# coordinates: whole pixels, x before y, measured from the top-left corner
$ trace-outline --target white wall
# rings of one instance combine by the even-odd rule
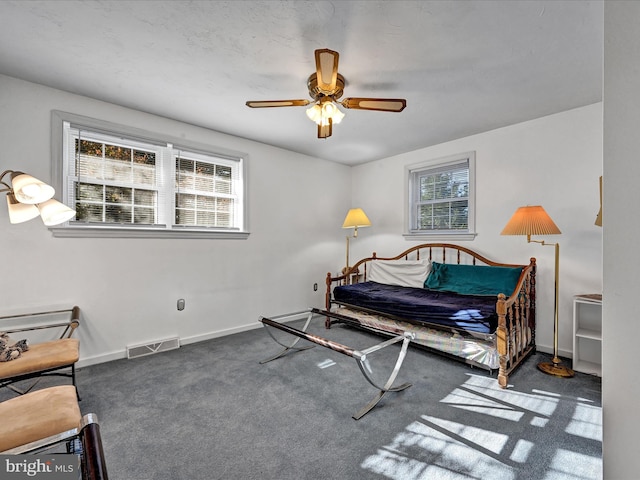
[[[640,269],[640,254],[634,240],[640,233],[638,218],[640,166],[638,155],[640,151],[640,70],[638,60],[640,49],[640,32],[637,25],[640,15],[640,2],[606,1],[604,7],[605,58],[604,67],[604,120],[603,233],[604,237],[603,350],[603,407],[604,427],[603,458],[605,479],[637,479],[640,471],[637,437],[640,430],[638,366],[638,340],[640,336],[640,321],[638,317],[638,273]]]
[[[250,236],[248,240],[100,239],[54,238],[38,219],[18,225],[10,225],[6,208],[0,208],[0,250],[2,254],[2,315],[46,307],[80,305],[83,314],[79,335],[81,341],[81,365],[122,357],[125,346],[176,336],[187,342],[258,326],[258,315],[272,315],[324,304],[323,283],[331,264],[341,265],[344,238],[340,223],[350,205],[350,167],[298,154],[4,76],[0,76],[0,172],[9,169],[22,170],[51,183],[50,110],[60,110],[247,153],[249,157]],[[175,303],[179,297],[186,300],[186,310],[178,312]],[[318,292],[313,291],[313,283],[318,283]]]
[[[589,106],[476,135],[356,167],[352,175],[353,205],[364,208],[372,223],[372,227],[361,230],[357,242],[352,242],[352,258],[356,259],[376,251],[383,256],[395,254],[417,243],[404,240],[402,236],[405,198],[404,185],[405,166],[468,151],[476,151],[477,210],[476,229],[478,234],[475,240],[464,244],[492,259],[509,263],[528,263],[529,257],[536,257],[538,262],[537,307],[537,343],[541,351],[553,351],[553,336],[554,248],[526,242],[526,237],[500,236],[501,231],[517,207],[525,205],[542,205],[563,233],[537,239],[560,243],[560,270],[559,353],[570,357],[572,353],[572,296],[581,293],[598,293],[602,291],[601,252],[602,230],[593,224],[599,207],[599,177],[602,173],[602,104]]]
[[[338,227],[349,206],[363,207],[374,224],[350,244],[352,261],[376,250],[380,255],[394,254],[415,243],[403,240],[404,178],[406,165],[466,151],[476,150],[477,174],[477,239],[468,245],[492,258],[508,262],[526,262],[532,255],[538,259],[538,343],[540,350],[551,351],[553,342],[553,248],[527,243],[524,238],[498,235],[518,205],[542,204],[564,233],[545,240],[561,243],[560,288],[560,352],[571,357],[571,295],[601,291],[601,229],[592,224],[598,208],[598,177],[602,171],[602,104],[597,104],[351,168],[328,162],[22,81],[0,75],[0,140],[3,146],[0,169],[22,169],[46,181],[50,179],[50,111],[58,109],[249,153],[250,229],[252,233],[248,240],[55,239],[37,220],[9,227],[6,209],[0,209],[0,247],[4,254],[4,270],[15,274],[3,277],[4,313],[13,313],[43,306],[81,304],[84,321],[81,332],[84,364],[121,356],[125,346],[178,335],[185,343],[254,326],[259,317],[322,304],[323,279],[327,269],[339,270],[343,262],[344,232]],[[177,298],[185,298],[187,308],[179,313],[175,306]],[[284,283],[295,289],[284,295]],[[318,293],[311,289],[318,282]]]
[[[633,478],[640,466],[632,440],[640,426],[636,405],[640,387],[634,378],[635,339],[640,337],[633,303],[639,259],[625,244],[639,226],[631,222],[638,195],[635,179],[640,178],[637,133],[630,128],[640,125],[639,108],[626,108],[638,103],[639,70],[626,60],[640,49],[640,36],[632,19],[640,17],[640,5],[634,5],[635,16],[612,1],[605,7],[606,58],[605,68],[605,230],[592,226],[598,207],[598,177],[602,172],[602,104],[597,104],[427,148],[350,169],[346,167],[0,75],[0,169],[22,169],[45,181],[50,180],[50,111],[56,109],[164,133],[248,153],[251,209],[249,240],[54,239],[38,219],[19,225],[9,225],[6,209],[0,207],[0,231],[2,315],[41,307],[81,305],[83,312],[81,365],[122,357],[125,346],[176,335],[189,342],[257,326],[257,317],[323,304],[323,282],[327,269],[340,270],[344,254],[344,233],[339,226],[348,207],[362,206],[374,224],[352,242],[351,261],[376,251],[382,255],[394,254],[415,243],[402,239],[405,165],[475,149],[477,162],[477,239],[467,244],[491,258],[509,262],[525,262],[530,256],[538,257],[538,344],[543,351],[552,349],[553,249],[499,234],[516,207],[527,204],[542,204],[564,233],[545,240],[561,242],[560,351],[571,356],[571,298],[573,294],[602,291],[602,236],[604,232],[605,279],[603,400],[605,407],[605,478]],[[177,312],[176,299],[186,298],[186,310]],[[606,215],[608,211],[630,212],[617,217]],[[628,80],[614,82],[620,70]],[[314,293],[311,287],[317,281],[320,290]],[[294,289],[283,294],[284,284]]]

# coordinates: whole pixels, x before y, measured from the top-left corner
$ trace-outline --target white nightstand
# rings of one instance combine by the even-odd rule
[[[574,296],[573,303],[573,370],[580,372],[602,376],[602,294],[584,294]]]

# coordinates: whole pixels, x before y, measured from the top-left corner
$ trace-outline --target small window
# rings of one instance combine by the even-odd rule
[[[475,152],[471,152],[409,166],[406,174],[407,208],[405,237],[412,239],[423,239],[427,236],[443,239],[467,240],[475,238]]]
[[[175,156],[176,173],[175,178],[175,224],[185,226],[200,226],[224,228],[234,228],[238,216],[237,207],[239,203],[236,176],[233,162],[225,161],[221,159],[214,161],[209,157],[199,155],[192,153],[180,153]]]
[[[162,166],[160,148],[131,141],[127,142],[114,138],[73,129],[67,124],[66,129],[73,146],[72,158],[67,159],[69,174],[67,179],[76,214],[74,222],[80,224],[104,224],[125,225],[129,224],[148,225],[158,224],[158,200],[160,193],[159,170]]]
[[[163,143],[159,136],[60,112],[53,117],[62,123],[53,133],[62,137],[59,158],[53,171],[60,180],[63,202],[76,209],[76,217],[63,226],[51,229],[56,236],[193,237],[203,238],[246,238],[245,157],[200,150],[188,145],[177,147],[170,138]],[[57,149],[54,141],[54,158]]]

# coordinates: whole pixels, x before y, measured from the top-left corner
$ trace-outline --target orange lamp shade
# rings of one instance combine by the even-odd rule
[[[542,206],[524,206],[518,208],[502,231],[500,235],[545,235],[560,234],[561,232]]]

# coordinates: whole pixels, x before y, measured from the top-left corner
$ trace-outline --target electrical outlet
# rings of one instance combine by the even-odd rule
[[[179,299],[177,302],[177,310],[180,311],[184,310],[185,306],[185,300],[183,299]]]
[[[317,291],[318,289],[318,284],[316,283],[314,283],[313,288],[314,291]]]

